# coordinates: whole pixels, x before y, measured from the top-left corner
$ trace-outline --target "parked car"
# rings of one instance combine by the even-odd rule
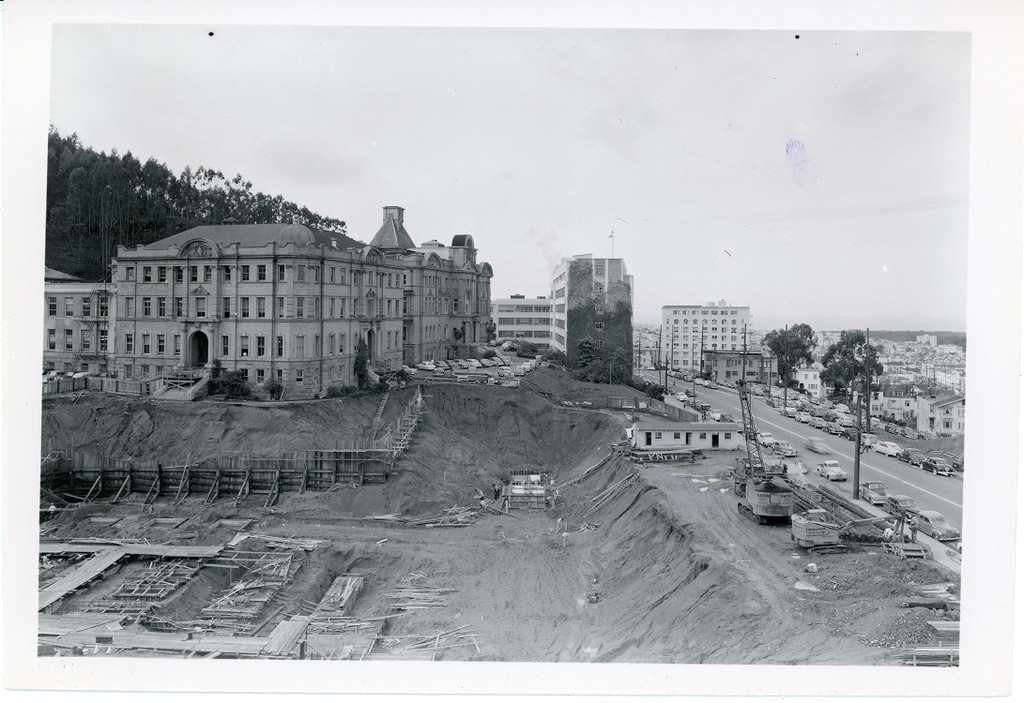
[[[830,481],[844,481],[848,480],[848,475],[846,471],[842,469],[837,460],[827,460],[816,465],[816,473]]]
[[[828,453],[831,451],[827,444],[821,438],[810,438],[805,442],[805,447],[811,451],[817,453]]]
[[[471,367],[476,368],[478,369],[482,367],[482,365],[478,359],[469,359],[465,360],[470,364]]]
[[[901,431],[901,434],[908,439],[913,439],[915,440],[920,438],[920,435],[914,430],[905,426]]]
[[[774,437],[772,433],[758,432],[756,435],[756,440],[761,446],[770,447],[774,445],[777,441]]]
[[[839,434],[840,437],[853,441],[855,440],[857,433],[856,428],[852,427],[848,427],[844,426]]]
[[[798,413],[796,417],[797,421],[804,424],[810,424],[812,417],[809,412],[803,411]]]
[[[705,383],[705,385],[708,389],[717,389],[720,387],[713,381],[709,381]]]
[[[709,419],[716,422],[721,421],[722,415],[721,411],[713,408],[709,410],[708,409],[707,414]]]
[[[898,495],[889,495],[883,505],[883,509],[894,516],[898,516],[904,513],[915,515],[920,511],[915,500],[905,495],[896,494]]]
[[[416,366],[417,369],[425,371],[433,371],[437,368],[433,362],[429,361],[421,361]]]
[[[862,433],[861,438],[861,442],[869,447],[875,444],[879,441],[876,435],[872,433]]]
[[[894,442],[884,441],[883,442],[879,442],[872,446],[871,449],[876,452],[887,456],[898,457],[902,450],[900,446]]]
[[[797,457],[797,452],[793,446],[788,441],[779,441],[771,448],[774,452],[786,458]]]
[[[860,484],[860,495],[861,499],[874,505],[883,505],[887,499],[887,488],[884,483],[877,481],[869,481]]]
[[[900,460],[915,466],[921,466],[927,458],[921,451],[915,448],[906,448],[896,457]]]
[[[928,535],[939,541],[951,541],[960,539],[960,534],[958,530],[949,524],[941,513],[925,510],[927,511],[920,511],[911,523],[911,525],[916,524],[918,530],[923,533]]]
[[[843,430],[842,425],[836,422],[830,422],[826,425],[825,430],[830,434],[839,435]]]
[[[811,419],[809,424],[817,429],[825,429],[828,423],[821,417],[816,416]]]
[[[933,456],[924,457],[924,459],[920,465],[925,471],[929,471],[936,475],[943,475],[948,476],[952,475],[954,470],[952,465],[948,460],[943,457]]]
[[[796,418],[798,411],[796,407],[791,406],[787,406],[780,411],[784,416],[791,418]]]
[[[848,414],[850,411],[849,407],[845,404],[839,403],[834,406],[836,411],[841,413]]]

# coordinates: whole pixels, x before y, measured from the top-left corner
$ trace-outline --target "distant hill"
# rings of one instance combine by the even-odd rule
[[[327,231],[346,233],[346,222],[315,213],[283,198],[252,191],[252,185],[239,174],[229,180],[219,171],[201,166],[194,170],[188,167],[178,176],[152,156],[143,163],[129,152],[121,156],[114,150],[107,154],[82,145],[75,134],[63,136],[51,125],[48,145],[45,262],[48,267],[89,280],[103,280],[108,277],[108,264],[120,245],[133,246],[152,242],[198,225],[230,222],[247,223],[279,223],[292,221]]]
[[[905,331],[871,330],[871,336],[872,340],[882,339],[894,342],[915,342],[918,335],[933,335],[937,337],[938,344],[950,344],[957,345],[966,350],[966,333],[962,332],[938,331]]]

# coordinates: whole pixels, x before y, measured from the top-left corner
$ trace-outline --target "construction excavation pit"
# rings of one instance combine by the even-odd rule
[[[789,524],[759,525],[737,511],[736,462],[743,450],[704,451],[685,457],[638,457],[623,440],[637,413],[630,389],[578,383],[559,370],[539,369],[519,388],[450,384],[412,385],[386,394],[288,404],[144,401],[93,391],[44,400],[40,516],[38,652],[42,656],[79,656],[366,660],[904,665],[957,663],[946,646],[959,630],[959,576],[931,560],[901,558],[873,538],[870,524],[842,550],[810,552],[794,543]],[[840,507],[809,490],[793,492],[794,510],[824,505],[834,520]]]

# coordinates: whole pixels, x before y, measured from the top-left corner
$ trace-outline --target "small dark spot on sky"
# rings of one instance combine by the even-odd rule
[[[212,37],[213,35],[214,37],[214,31],[213,33],[212,31],[208,33],[208,36]]]
[[[795,35],[795,38],[798,39],[800,38],[800,35]]]

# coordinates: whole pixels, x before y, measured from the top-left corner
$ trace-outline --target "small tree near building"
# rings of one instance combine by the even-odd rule
[[[357,385],[360,390],[366,387],[368,375],[368,349],[364,339],[360,337],[357,343],[354,364],[354,374],[357,380]]]

